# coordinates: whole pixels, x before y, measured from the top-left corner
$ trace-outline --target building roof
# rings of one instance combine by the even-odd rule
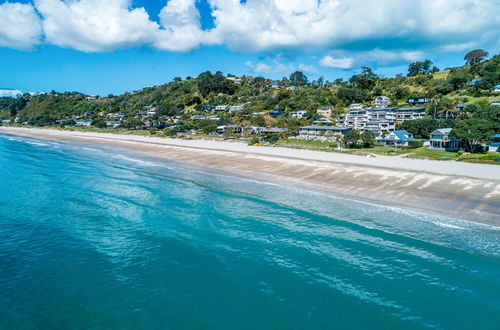
[[[430,133],[433,134],[450,134],[450,133],[452,129],[453,128],[439,128],[441,129],[437,129]]]
[[[396,130],[390,133],[391,134],[395,134],[399,140],[406,141],[408,141],[415,140],[409,132],[405,130]]]
[[[350,127],[332,126],[323,126],[315,125],[312,125],[308,126],[300,127],[300,129],[313,129],[330,130],[348,130],[352,129]]]

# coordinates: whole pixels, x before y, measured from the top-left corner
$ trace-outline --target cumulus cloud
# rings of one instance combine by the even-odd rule
[[[6,47],[21,50],[31,50],[34,46],[40,42],[42,31],[40,20],[31,4],[11,3],[7,2],[7,3],[0,4],[0,47]]]
[[[303,64],[299,64],[298,69],[298,70],[302,71],[306,73],[313,74],[318,74],[319,72],[314,66],[310,65]]]
[[[331,68],[348,69],[352,68],[354,63],[354,59],[350,58],[334,58],[329,55],[325,55],[319,62],[320,66]]]
[[[420,55],[407,49],[450,51],[461,49],[475,40],[477,46],[496,43],[500,32],[500,0],[429,0],[411,1],[389,0],[275,0],[208,0],[214,20],[214,27],[208,30],[201,29],[200,14],[195,5],[196,0],[160,0],[166,4],[159,16],[160,24],[152,21],[144,8],[135,8],[132,0],[33,0],[36,12],[30,4],[10,3],[0,5],[0,45],[21,49],[28,49],[39,42],[41,23],[45,42],[88,52],[110,51],[115,49],[147,45],[168,51],[188,51],[204,45],[224,45],[236,52],[249,53],[284,51],[298,53],[323,51],[328,55],[321,59],[320,65],[327,67],[346,68],[353,65],[347,57],[334,56],[331,52],[340,49],[362,52],[378,46],[386,51],[396,52],[400,55],[382,56],[388,58],[416,59]],[[276,65],[270,65],[274,71]]]
[[[43,17],[42,23],[46,41],[58,46],[72,48],[86,52],[94,52],[109,51],[119,48],[127,48],[153,42],[158,29],[158,24],[152,22],[144,8],[130,9],[131,4],[130,0],[86,0],[72,1],[50,0],[35,0],[35,7]]]
[[[200,15],[195,5],[195,0],[170,0],[166,6],[162,10],[160,14],[160,18],[162,30],[157,33],[155,46],[160,49],[175,51],[185,51],[193,49],[203,43],[210,43],[211,35],[201,29]]]
[[[276,60],[274,60],[272,65],[265,63],[261,62],[257,63],[250,61],[245,62],[245,65],[252,70],[252,72],[259,74],[275,74],[290,73],[295,71],[295,66],[290,63],[286,65]]]
[[[211,33],[218,42],[228,45],[231,49],[242,52],[272,51],[278,49],[304,50],[321,48],[328,49],[340,47],[361,41],[371,40],[375,41],[387,38],[397,40],[432,41],[467,40],[476,34],[493,29],[499,32],[500,21],[497,14],[500,10],[499,1],[481,0],[458,0],[454,1],[438,0],[405,1],[393,0],[346,0],[342,1],[332,0],[248,0],[242,3],[238,0],[210,0],[213,10],[216,26]]]

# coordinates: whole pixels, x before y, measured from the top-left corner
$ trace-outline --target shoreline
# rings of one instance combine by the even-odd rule
[[[414,159],[386,156],[371,157],[287,148],[250,146],[236,142],[224,142],[204,140],[183,140],[122,134],[7,127],[0,127],[0,133],[59,141],[83,141],[127,148],[158,159],[168,159],[183,166],[260,181],[315,190],[335,196],[420,212],[442,215],[500,227],[500,169],[495,165]]]

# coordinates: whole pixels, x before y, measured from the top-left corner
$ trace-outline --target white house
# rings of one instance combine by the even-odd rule
[[[391,103],[391,100],[386,96],[379,96],[375,98],[374,102],[374,106],[377,108],[384,108],[388,107]]]
[[[214,111],[225,111],[229,109],[229,106],[227,105],[217,105],[219,106],[215,106]]]
[[[321,126],[313,125],[311,126],[299,127],[299,134],[296,138],[308,140],[333,141],[337,141],[337,135],[341,135],[343,136],[347,134],[352,128],[333,126]]]
[[[301,119],[305,117],[305,115],[309,112],[306,110],[298,110],[300,111],[295,111],[290,113],[290,115],[292,118]]]
[[[500,85],[497,85],[493,87],[493,91],[496,93],[500,93]]]
[[[240,111],[244,110],[244,105],[234,105],[229,107],[229,112],[233,112]]]
[[[333,121],[326,118],[321,118],[313,122],[313,125],[330,125],[334,122]]]

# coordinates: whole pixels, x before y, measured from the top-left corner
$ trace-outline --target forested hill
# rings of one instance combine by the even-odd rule
[[[295,72],[279,81],[275,81],[261,77],[244,76],[239,78],[219,72],[214,73],[204,72],[197,77],[177,78],[164,85],[151,87],[117,96],[91,96],[76,92],[37,94],[33,95],[27,94],[17,98],[0,98],[0,119],[16,119],[20,123],[27,122],[33,125],[51,125],[63,119],[82,117],[95,120],[108,113],[121,113],[125,115],[124,120],[132,118],[148,109],[155,108],[154,119],[169,116],[179,116],[185,119],[190,118],[198,112],[203,113],[207,106],[245,104],[244,111],[224,115],[225,122],[239,123],[244,122],[253,123],[256,113],[264,114],[275,109],[283,109],[286,113],[296,110],[310,110],[312,115],[318,107],[332,107],[337,115],[344,112],[351,103],[362,103],[369,105],[376,96],[387,95],[392,101],[392,106],[407,106],[408,98],[424,96],[434,99],[430,106],[439,111],[453,108],[459,103],[490,102],[499,98],[500,93],[494,93],[494,87],[500,84],[500,54],[488,59],[479,55],[477,59],[470,55],[463,67],[448,69],[441,72],[428,60],[410,64],[406,75],[400,75],[390,78],[380,76],[370,68],[364,66],[360,73],[345,81],[338,79],[331,81],[320,78],[311,82],[302,72]],[[279,122],[268,121],[260,123],[269,126],[287,126],[287,121],[281,117]]]

